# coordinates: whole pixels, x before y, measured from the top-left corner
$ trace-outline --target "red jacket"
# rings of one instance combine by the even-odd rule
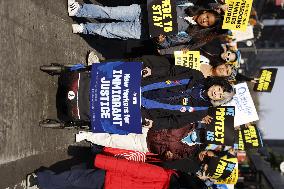
[[[105,184],[104,187],[106,189],[162,189],[168,189],[171,175],[175,172],[171,170],[166,170],[160,167],[153,165],[140,162],[136,162],[123,159],[119,159],[112,157],[101,155],[100,154],[96,156],[94,165],[98,168],[106,170]]]

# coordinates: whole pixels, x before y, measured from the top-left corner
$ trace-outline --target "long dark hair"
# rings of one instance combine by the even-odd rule
[[[230,52],[235,54],[235,59],[231,61],[227,62],[227,61],[222,59],[221,54],[224,52],[222,52],[218,54],[212,54],[208,52],[202,48],[200,48],[200,51],[201,55],[202,55],[209,59],[210,62],[208,63],[214,68],[215,68],[220,65],[228,63],[228,64],[233,63],[238,60],[238,56],[237,52],[236,52],[232,50],[227,50],[227,52],[230,51]],[[218,48],[222,48],[221,46],[215,47]]]
[[[191,45],[190,49],[195,49],[203,45],[217,37],[226,33],[227,33],[228,30],[226,30],[222,29],[223,16],[217,12],[216,11],[202,8],[203,7],[193,6],[195,7],[190,7],[185,10],[185,13],[189,16],[197,16],[201,15],[205,11],[210,13],[214,15],[216,19],[214,25],[213,25],[209,27],[205,28],[199,25],[191,25],[188,27],[186,32],[193,38],[189,43],[189,45]]]
[[[214,85],[218,85],[222,87],[224,91],[225,92],[229,92],[229,93],[233,91],[234,90],[232,86],[227,80],[222,77],[209,77],[205,78],[203,82],[204,82],[204,88],[207,92],[208,90],[208,89]]]
[[[210,100],[213,106],[218,106],[226,103],[232,100],[233,97],[235,93],[233,86],[231,85],[229,81],[222,77],[208,77],[203,80],[204,89],[203,87],[204,90],[205,88],[206,94],[210,87],[211,87],[214,85],[218,85],[222,87],[224,92],[224,99],[220,100]]]
[[[202,7],[197,6],[193,6],[191,7],[187,7],[189,8],[185,9],[185,13],[189,16],[191,17],[194,16],[199,16],[205,12],[207,12],[213,14],[215,17],[215,23],[211,26],[207,28],[211,28],[217,25],[221,22],[222,22],[223,18],[223,16],[214,10],[208,9],[206,9]],[[202,28],[205,28],[201,26],[199,26],[201,25],[196,25]]]

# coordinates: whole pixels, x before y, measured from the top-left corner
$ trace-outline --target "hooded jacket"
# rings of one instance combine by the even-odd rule
[[[101,155],[97,155],[94,163],[95,167],[106,170],[105,181],[104,189],[109,189],[152,189],[167,189],[169,188],[171,176],[175,174],[175,171],[165,169],[157,166],[144,163],[131,161],[124,159],[119,159],[112,157]]]
[[[190,124],[186,126],[178,129],[169,129],[171,130],[165,129],[157,131],[156,131],[152,129],[149,130],[147,136],[147,145],[150,152],[158,154],[161,154],[161,158],[165,160],[175,160],[192,157],[199,153],[201,150],[205,148],[205,146],[203,145],[196,145],[190,146],[182,142],[182,139],[188,135],[195,128],[195,124]],[[166,159],[168,158],[164,156],[168,150],[169,151],[174,155],[171,159]]]
[[[175,66],[173,60],[165,57],[150,55],[144,55],[139,60],[143,62],[143,67],[149,67],[151,70],[151,75],[143,79],[141,84],[142,88],[148,85],[156,83],[161,83],[170,82],[172,83],[171,87],[163,87],[157,90],[152,90],[143,92],[142,96],[144,95],[148,99],[157,101],[163,103],[174,105],[181,105],[184,98],[182,92],[192,87],[196,81],[204,78],[203,74],[200,71],[180,66]],[[162,129],[167,129],[180,128],[190,123],[195,122],[200,120],[207,115],[207,110],[200,111],[196,111],[188,112],[190,111],[182,112],[179,110],[171,110],[160,108],[150,109],[141,107],[142,114],[142,118],[146,118],[154,121],[154,125],[153,129],[157,130]],[[203,106],[208,107],[208,102],[201,103],[198,99],[191,98],[188,103],[193,106]],[[178,85],[179,81],[184,79],[188,79],[191,81],[186,85]],[[170,97],[170,93],[173,95],[178,95],[179,97],[173,100],[166,99],[166,96]],[[177,85],[173,84],[177,82]]]

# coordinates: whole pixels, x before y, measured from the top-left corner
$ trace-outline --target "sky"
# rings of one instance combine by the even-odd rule
[[[259,111],[259,116],[260,120],[258,124],[259,128],[263,131],[264,137],[264,139],[280,139],[284,140],[284,85],[283,83],[284,79],[284,67],[278,67],[278,71],[276,77],[275,83],[271,93],[259,93],[259,104],[260,102]]]

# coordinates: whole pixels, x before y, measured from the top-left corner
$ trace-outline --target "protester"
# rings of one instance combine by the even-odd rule
[[[91,34],[98,35],[109,38],[128,39],[136,39],[149,38],[147,12],[146,5],[133,4],[129,6],[105,7],[99,5],[89,4],[80,4],[74,0],[68,0],[68,10],[69,16],[103,19],[111,19],[123,22],[99,23],[72,24],[73,33]],[[176,9],[178,16],[178,32],[182,32],[181,35],[177,35],[167,38],[167,40],[161,40],[166,38],[161,35],[158,42],[163,48],[187,43],[190,41],[199,45],[204,43],[206,41],[200,42],[200,40],[207,38],[213,38],[220,32],[219,28],[221,21],[221,17],[218,12],[211,10],[207,10],[199,8],[189,8],[194,5],[185,1],[178,1]],[[212,29],[209,30],[202,30],[208,27]],[[193,38],[197,41],[193,42],[192,38]],[[164,53],[162,49],[160,53]],[[195,48],[192,45],[191,48]],[[192,27],[188,26],[195,25]]]
[[[203,181],[198,178],[197,176],[193,175],[180,174],[172,170],[166,169],[153,165],[140,162],[136,162],[123,159],[119,159],[102,155],[97,155],[94,163],[95,169],[74,168],[68,171],[57,174],[49,170],[33,173],[27,176],[27,189],[34,189],[38,188],[43,189],[87,189],[91,188],[96,189],[130,189],[134,188],[153,189],[151,188],[160,189],[179,189],[183,188],[198,189],[205,189],[207,188]]]
[[[209,42],[200,48],[201,55],[206,56],[204,57],[208,58],[211,63],[211,65],[213,65],[217,62],[231,62],[229,63],[239,62],[240,60],[240,51],[234,51],[230,49],[225,45],[223,44],[221,40],[217,38]]]
[[[188,67],[180,66],[175,65],[174,59],[172,58],[168,58],[161,56],[149,55],[145,55],[140,58],[137,58],[133,61],[138,61],[143,62],[143,77],[147,77],[144,82],[148,82],[155,79],[159,81],[159,78],[163,78],[165,76],[175,77],[177,81],[179,77],[191,77],[195,80],[203,79],[205,76],[205,78],[210,76],[223,77],[227,77],[231,75],[232,73],[232,66],[227,66],[224,61],[224,63],[219,65],[213,66],[208,63],[201,63],[201,67],[200,71],[189,68]]]
[[[196,45],[204,43],[205,41],[209,41],[214,38],[219,30],[221,31],[221,26],[222,18],[220,14],[214,10],[210,10],[198,7],[190,6],[191,7],[185,6],[177,6],[177,14],[178,34],[176,35],[165,36],[161,35],[158,38],[158,43],[161,48],[167,48],[180,45],[188,45],[191,41],[192,46],[195,40]],[[160,50],[160,53],[163,54],[165,50]],[[191,46],[191,50],[195,47]],[[166,53],[169,54],[171,53]]]
[[[212,78],[210,77],[202,80],[196,81],[194,85],[189,87],[189,79],[178,80],[176,81],[169,80],[165,82],[153,82],[152,84],[146,85],[141,87],[142,97],[141,101],[142,109],[142,118],[152,120],[153,128],[157,129],[174,128],[179,128],[189,123],[200,121],[208,114],[208,107],[221,105],[231,100],[234,94],[233,87],[224,79],[216,77]]]
[[[124,61],[136,62],[142,62],[143,64],[142,77],[143,75],[143,84],[149,84],[155,80],[156,82],[164,80],[165,76],[167,76],[173,80],[179,80],[185,78],[191,78],[195,81],[191,81],[191,85],[196,81],[210,76],[215,77],[228,77],[232,75],[235,68],[229,64],[226,64],[226,62],[219,62],[219,64],[216,63],[212,65],[210,64],[210,60],[204,62],[201,57],[201,67],[200,71],[186,67],[182,66],[175,65],[175,60],[171,57],[152,55],[143,55],[142,57],[125,59]],[[92,63],[98,63],[98,58],[93,51],[88,56],[88,65],[92,65]],[[116,60],[106,60],[109,61],[118,61]]]
[[[189,124],[181,128],[177,129],[168,129],[156,130],[147,128],[143,128],[142,134],[133,134],[123,135],[104,133],[98,133],[86,132],[82,131],[76,134],[76,142],[86,140],[94,144],[101,145],[107,147],[117,148],[121,149],[138,151],[143,152],[150,152],[156,154],[158,154],[160,159],[165,160],[169,160],[180,159],[198,155],[206,146],[201,145],[197,144],[191,146],[183,142],[182,140],[192,133],[195,128],[196,124],[192,123],[194,124]]]
[[[223,76],[226,76],[229,81],[244,82],[244,81],[256,83],[258,79],[259,78],[251,78],[239,73],[238,72],[237,66],[238,66],[241,59],[241,54],[239,50],[233,51],[235,50],[230,50],[230,48],[223,44],[220,39],[215,39],[200,48],[201,58],[201,71],[203,70],[204,73],[211,73],[205,70],[213,69],[219,67],[220,72],[223,72]]]

